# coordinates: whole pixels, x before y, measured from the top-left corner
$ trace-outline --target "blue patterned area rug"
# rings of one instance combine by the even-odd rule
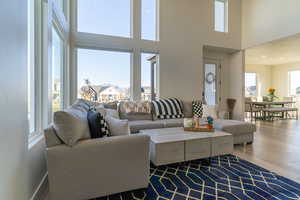
[[[97,198],[97,200],[169,200],[213,200],[220,199],[224,200],[229,199],[239,199],[244,200],[248,199],[261,200],[300,200],[300,184],[278,175],[265,169],[232,155],[212,157],[210,165],[204,164],[205,160],[199,160],[188,162],[184,164],[175,164],[159,167],[151,166],[151,174],[149,187],[146,189],[128,192],[117,194],[106,197]]]

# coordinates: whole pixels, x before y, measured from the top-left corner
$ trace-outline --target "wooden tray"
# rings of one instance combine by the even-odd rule
[[[212,132],[216,131],[212,128],[213,129],[208,128],[205,126],[197,128],[193,127],[189,128],[188,127],[184,127],[184,131],[199,132]]]

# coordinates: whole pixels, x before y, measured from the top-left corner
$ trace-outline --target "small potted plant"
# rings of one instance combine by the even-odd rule
[[[213,123],[214,119],[210,116],[208,116],[207,119],[207,123],[208,123],[207,127],[210,129],[214,128],[213,127]]]

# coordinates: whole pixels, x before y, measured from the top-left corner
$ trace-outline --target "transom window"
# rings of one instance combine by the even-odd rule
[[[215,6],[214,4],[215,10],[215,20],[214,18],[215,24],[215,31],[222,32],[228,32],[228,0],[215,0]]]
[[[78,6],[77,4],[78,9],[77,24],[79,32],[84,32],[98,34],[114,36],[125,37],[131,37],[131,0],[78,0]]]
[[[142,39],[147,40],[158,40],[157,35],[157,0],[142,0],[142,23]]]

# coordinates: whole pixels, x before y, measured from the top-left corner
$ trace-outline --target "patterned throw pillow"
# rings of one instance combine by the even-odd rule
[[[182,118],[184,117],[183,113],[182,102],[179,100],[175,98],[169,98],[167,99],[162,99],[154,101],[152,101],[153,106],[155,111],[156,118],[161,119],[167,119]]]
[[[90,131],[91,138],[100,138],[111,135],[110,134],[109,131],[109,128],[107,123],[104,117],[101,113],[90,110],[88,113],[87,117]]]
[[[192,103],[192,107],[193,115],[199,118],[202,118],[203,114],[203,109],[202,102],[200,101],[193,101]]]
[[[130,101],[124,101],[126,102],[122,102],[120,105],[121,108],[120,109],[126,113],[151,113],[151,103],[147,101],[138,102]]]

